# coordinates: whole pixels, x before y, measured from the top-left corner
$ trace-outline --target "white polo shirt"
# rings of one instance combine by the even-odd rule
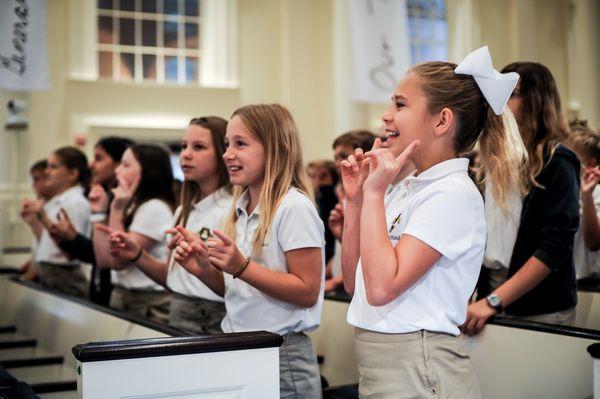
[[[487,238],[486,247],[484,254],[483,265],[489,269],[497,270],[503,268],[508,269],[514,248],[519,228],[523,202],[522,196],[517,192],[507,195],[506,202],[508,212],[501,208],[493,196],[491,183],[487,183],[485,189],[485,197],[484,210],[485,214]]]
[[[264,330],[282,335],[292,332],[308,331],[317,328],[320,323],[323,302],[324,260],[324,227],[313,201],[293,187],[284,196],[275,214],[269,232],[262,249],[262,254],[251,260],[275,271],[288,272],[285,252],[303,248],[322,248],[321,284],[318,302],[312,308],[305,308],[275,299],[246,283],[241,279],[235,279],[225,272],[225,296],[226,314],[221,326],[224,332],[240,332],[258,330]],[[253,236],[259,225],[259,212],[258,205],[249,216],[246,211],[248,198],[247,191],[236,204],[238,219],[236,229],[236,244],[245,257],[251,256]]]
[[[57,216],[61,208],[65,210],[74,228],[80,233],[86,237],[90,238],[91,234],[90,214],[91,213],[88,201],[84,194],[84,190],[82,186],[76,185],[53,197],[44,204],[44,209],[49,219],[54,223],[58,220]],[[68,258],[53,241],[48,231],[44,228],[35,251],[34,260],[37,262],[46,262],[61,265],[74,267],[80,264],[78,260]]]
[[[134,232],[145,236],[155,241],[155,243],[148,252],[152,257],[166,262],[168,256],[167,241],[165,231],[172,227],[173,213],[168,205],[160,199],[151,199],[139,206],[129,227],[128,232]],[[164,290],[164,287],[156,283],[148,277],[138,268],[133,264],[129,264],[125,269],[111,271],[112,279],[113,284],[129,289],[154,290]]]
[[[383,333],[406,333],[424,330],[460,335],[458,326],[463,324],[466,318],[467,304],[477,281],[482,262],[486,236],[483,201],[479,192],[467,174],[468,159],[458,158],[436,164],[416,177],[409,176],[385,198],[386,219],[391,243],[395,247],[402,235],[408,234],[422,241],[443,255],[423,277],[404,293],[386,305],[375,307],[367,302],[360,259],[356,271],[355,290],[348,314],[348,322],[357,327]]]
[[[222,188],[193,205],[186,223],[185,228],[193,231],[197,233],[203,228],[214,229],[222,229],[224,220],[233,204],[232,197],[226,190]],[[167,286],[173,291],[183,295],[205,299],[217,302],[224,302],[224,298],[216,294],[199,279],[193,275],[189,273],[171,257],[169,270],[167,280]],[[181,211],[180,206],[175,213],[173,225],[176,223]]]

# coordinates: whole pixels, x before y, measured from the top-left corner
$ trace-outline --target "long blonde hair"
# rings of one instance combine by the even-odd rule
[[[263,183],[258,204],[260,210],[259,217],[259,226],[253,238],[252,255],[256,256],[261,253],[263,245],[276,212],[283,198],[292,186],[314,201],[312,189],[303,166],[301,146],[297,127],[290,112],[284,107],[278,104],[255,104],[239,108],[232,114],[231,118],[238,116],[243,124],[254,137],[260,141],[264,148],[265,158],[265,170]],[[234,239],[236,234],[237,212],[233,206],[225,222],[224,232]],[[234,188],[234,204],[237,202],[247,188],[238,186]]]
[[[445,62],[426,62],[412,67],[408,73],[415,73],[422,83],[422,88],[428,100],[428,111],[433,114],[449,107],[454,113],[456,121],[454,143],[457,154],[464,154],[472,150],[477,143],[484,175],[491,181],[493,195],[499,205],[507,211],[507,199],[511,194],[524,195],[529,187],[529,180],[527,174],[527,152],[519,133],[517,125],[508,106],[501,116],[494,114],[472,76],[455,73],[456,64]]]

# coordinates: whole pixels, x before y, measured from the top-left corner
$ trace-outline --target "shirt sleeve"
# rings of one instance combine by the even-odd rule
[[[163,240],[166,236],[165,231],[172,227],[172,223],[173,213],[166,203],[160,200],[152,199],[141,205],[137,210],[129,227],[129,231],[141,234],[158,242]]]
[[[444,183],[432,188],[414,207],[410,215],[403,233],[413,236],[431,247],[450,260],[454,260],[466,251],[472,247],[475,238],[476,230],[474,222],[476,217],[483,217],[483,213],[478,216],[475,211],[476,207],[474,201],[482,201],[473,197],[465,188],[455,183]]]
[[[276,233],[279,244],[284,252],[296,249],[305,248],[323,248],[324,244],[324,226],[319,216],[315,205],[306,197],[302,194],[292,196],[293,200],[286,204],[282,204],[280,209],[281,217],[278,224]]]
[[[90,219],[91,213],[88,201],[82,196],[79,198],[73,199],[67,202],[67,203],[61,207],[66,211],[73,226],[77,232],[87,238],[91,237],[91,230]]]
[[[574,237],[578,229],[580,216],[579,211],[579,193],[580,181],[578,168],[572,163],[562,157],[555,156],[548,166],[543,180],[544,204],[540,221],[540,234],[537,240],[536,250],[533,255],[552,270],[557,271],[560,265],[571,257],[573,253]]]

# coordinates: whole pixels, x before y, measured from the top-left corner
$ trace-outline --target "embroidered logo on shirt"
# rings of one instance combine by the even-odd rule
[[[213,235],[210,229],[206,227],[202,227],[199,231],[199,236],[203,241],[207,241],[209,238],[213,236]]]
[[[393,220],[391,225],[389,229],[389,235],[392,240],[396,240],[397,242],[400,238],[400,235],[394,235],[392,234],[394,230],[397,226],[398,224],[401,220],[402,212],[400,212],[397,217]]]

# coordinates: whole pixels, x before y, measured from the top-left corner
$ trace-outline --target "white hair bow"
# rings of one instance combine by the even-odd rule
[[[506,104],[519,79],[519,74],[515,72],[504,73],[500,73],[493,68],[491,56],[488,47],[484,46],[470,53],[455,69],[455,74],[461,74],[472,75],[483,95],[496,115],[501,115]]]

